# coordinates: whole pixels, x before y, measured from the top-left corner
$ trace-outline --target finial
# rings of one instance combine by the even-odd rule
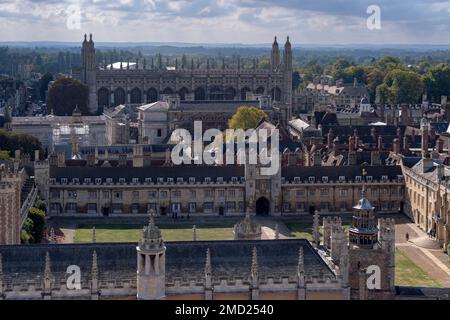
[[[300,273],[304,273],[304,257],[303,246],[300,246],[299,250],[298,263],[298,272]]]
[[[90,42],[92,42],[92,33],[90,33]]]
[[[253,247],[252,256],[252,261],[251,272],[252,276],[257,276],[258,274],[258,266],[257,251],[256,247]]]
[[[50,257],[48,250],[46,253],[45,260],[44,278],[45,279],[50,279],[51,276],[51,272]]]
[[[92,229],[92,243],[96,243],[96,230],[95,225]]]
[[[55,232],[53,227],[51,227],[50,232],[50,243],[56,243],[56,241]]]
[[[210,249],[208,248],[206,252],[206,258],[205,269],[205,273],[207,276],[211,275],[212,270],[211,259]]]
[[[85,32],[84,36],[84,40],[86,43],[87,39],[87,34]]]
[[[92,279],[98,279],[98,260],[96,250],[94,250],[92,256],[92,264],[91,275]]]

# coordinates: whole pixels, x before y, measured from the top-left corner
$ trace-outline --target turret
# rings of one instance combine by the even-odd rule
[[[275,35],[274,41],[272,45],[271,60],[271,68],[273,71],[278,69],[277,68],[279,67],[280,63],[280,55],[279,46],[277,41],[277,37]]]
[[[144,300],[153,300],[165,298],[165,254],[166,248],[159,229],[155,224],[153,214],[151,214],[148,226],[143,227],[142,238],[137,247],[137,298]]]

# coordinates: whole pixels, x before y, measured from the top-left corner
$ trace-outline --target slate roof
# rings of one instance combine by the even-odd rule
[[[213,279],[240,277],[248,278],[250,274],[252,251],[255,246],[258,254],[259,274],[261,278],[282,276],[287,277],[295,277],[297,273],[298,257],[299,248],[303,246],[305,270],[306,276],[317,276],[321,275],[335,277],[332,271],[312,247],[308,241],[303,239],[289,239],[276,241],[264,240],[242,241],[207,241],[185,242],[166,242],[166,279],[182,278],[186,280],[194,278],[203,279],[207,248],[210,248]],[[51,271],[53,276],[57,279],[66,279],[66,270],[69,265],[76,265],[80,267],[83,279],[89,278],[92,265],[92,253],[96,251],[98,259],[99,279],[108,280],[134,279],[136,275],[136,243],[105,243],[103,244],[47,244],[19,246],[0,246],[0,252],[3,258],[3,273],[6,280],[27,281],[42,278],[44,269],[46,252],[49,252]]]

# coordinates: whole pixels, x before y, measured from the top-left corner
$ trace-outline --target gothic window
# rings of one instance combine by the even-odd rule
[[[189,92],[189,90],[185,87],[184,87],[180,89],[179,92],[180,100],[184,101],[185,99],[186,101],[186,96]]]
[[[131,90],[130,97],[130,102],[133,104],[138,104],[142,103],[142,97],[141,90],[139,88],[135,88]]]
[[[247,87],[245,87],[241,89],[241,100],[244,101],[245,101],[247,96],[247,92],[251,92],[251,89]]]
[[[105,108],[109,107],[110,103],[110,95],[109,90],[105,88],[101,88],[98,92],[98,107],[101,108]]]
[[[158,94],[156,89],[152,88],[147,91],[147,103],[152,103],[158,101]]]
[[[200,87],[198,88],[194,91],[194,99],[197,100],[206,100],[206,94],[204,88]]]
[[[117,88],[114,92],[114,103],[117,107],[117,105],[121,105],[126,103],[126,94],[124,89],[122,88]]]
[[[236,90],[232,87],[228,87],[227,89],[226,87],[225,94],[225,100],[235,100],[236,96]]]
[[[277,102],[281,101],[281,89],[278,87],[276,87],[271,90],[271,95],[272,101],[277,101]]]

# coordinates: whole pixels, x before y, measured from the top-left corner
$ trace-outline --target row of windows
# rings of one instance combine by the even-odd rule
[[[105,178],[107,179],[97,178],[94,179],[90,178],[86,178],[82,179],[76,178],[72,178],[70,181],[73,184],[80,184],[81,180],[85,184],[90,184],[94,182],[96,184],[102,184],[103,182],[108,183],[114,183],[113,178]],[[181,177],[176,178],[176,180],[173,178],[166,178],[158,177],[156,179],[156,183],[165,183],[163,182],[172,183],[184,183],[185,179]],[[144,178],[143,180],[139,178],[132,178],[131,183],[137,184],[143,181],[146,183],[152,183],[155,181],[151,178]],[[236,183],[245,181],[244,177],[239,178],[237,177],[231,177],[231,182]],[[189,177],[186,182],[192,183],[196,183],[197,179],[194,177]],[[61,184],[68,184],[70,180],[67,178],[60,178]],[[205,177],[202,182],[208,183],[212,183],[212,177]],[[127,178],[119,178],[117,182],[123,184],[127,183]],[[225,181],[223,177],[217,177],[216,180],[217,183],[224,183]],[[52,184],[56,184],[56,179],[51,177],[50,182]]]
[[[374,196],[382,195],[386,196],[387,195],[397,196],[397,189],[381,188],[383,189],[372,189],[366,190],[366,194]],[[319,191],[320,196],[328,196],[333,193],[333,189],[321,188]],[[305,189],[294,190],[296,197],[305,197],[307,193]],[[349,189],[339,189],[339,193],[338,193],[340,197],[348,197],[349,193]],[[307,192],[309,196],[315,196],[317,192],[317,189],[311,189]],[[359,196],[361,192],[360,188],[354,192]],[[288,198],[290,197],[291,193],[287,193],[285,196]],[[351,188],[350,193],[351,195]]]
[[[228,190],[221,189],[217,190],[210,190],[204,190],[203,194],[205,198],[213,198],[217,193],[217,197],[221,198],[225,198],[226,195],[229,198],[234,198],[238,196],[242,198],[244,195],[244,190],[236,190],[232,189]],[[147,191],[147,198],[151,199],[155,199],[159,197],[161,199],[167,199],[169,194],[168,191]],[[88,198],[93,200],[96,199],[100,192],[100,191],[92,190],[88,192]],[[113,199],[120,200],[123,198],[123,191],[112,191]],[[51,196],[54,200],[60,198],[62,190],[51,190]],[[138,200],[142,197],[144,192],[132,191],[132,196],[133,200]],[[70,190],[66,192],[69,199],[76,199],[78,196],[78,192]],[[181,190],[175,190],[171,192],[171,198],[181,198],[182,194]],[[110,199],[111,193],[108,189],[101,192],[102,199]],[[197,197],[198,191],[194,190],[189,190],[189,195],[190,199],[196,199]]]

